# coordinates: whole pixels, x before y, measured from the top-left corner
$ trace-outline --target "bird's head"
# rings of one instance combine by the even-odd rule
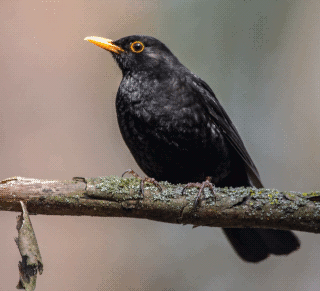
[[[182,66],[178,60],[164,44],[155,38],[149,36],[137,35],[132,35],[114,41],[100,37],[87,37],[84,39],[112,53],[124,75],[127,72],[138,72],[147,71],[145,72],[157,71],[165,69],[167,71]]]

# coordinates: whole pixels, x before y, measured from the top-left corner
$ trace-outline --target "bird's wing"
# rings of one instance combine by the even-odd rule
[[[229,117],[221,105],[213,92],[209,86],[201,79],[199,77],[193,76],[193,84],[195,88],[200,94],[201,101],[207,109],[212,118],[213,122],[220,128],[222,133],[234,148],[240,156],[244,162],[247,173],[251,181],[255,187],[260,188],[264,188],[260,178],[258,171],[245,147],[245,146],[237,130],[233,124]]]

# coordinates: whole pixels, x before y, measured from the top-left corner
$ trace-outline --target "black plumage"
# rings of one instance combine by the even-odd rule
[[[116,107],[119,126],[124,140],[141,169],[149,176],[159,180],[164,180],[175,183],[202,182],[209,176],[214,184],[219,187],[255,186],[259,188],[263,187],[257,170],[231,120],[208,85],[184,66],[180,62],[163,43],[153,37],[137,35],[133,35],[113,41],[97,37],[88,37],[87,40],[111,52],[123,73],[123,77],[118,90],[116,101]],[[258,262],[264,259],[270,254],[288,254],[297,249],[300,243],[297,237],[290,231],[261,229],[230,229],[224,231],[234,248],[243,259],[250,262]]]

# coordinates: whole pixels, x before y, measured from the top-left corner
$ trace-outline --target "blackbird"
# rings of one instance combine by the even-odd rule
[[[132,35],[114,41],[99,37],[87,37],[86,40],[110,52],[122,71],[123,77],[119,87],[116,99],[116,108],[119,127],[123,138],[139,166],[148,176],[160,181],[167,181],[174,183],[203,182],[209,176],[216,187],[225,187],[254,186],[258,188],[263,188],[258,171],[249,155],[239,134],[234,125],[209,86],[199,77],[182,65],[174,54],[161,42],[154,37],[139,35]],[[241,258],[248,262],[258,262],[265,259],[271,254],[281,255],[288,254],[300,247],[299,239],[291,231],[268,229],[236,228],[223,228],[225,233],[234,248]]]

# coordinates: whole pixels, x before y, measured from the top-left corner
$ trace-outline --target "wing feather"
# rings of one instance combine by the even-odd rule
[[[223,108],[208,84],[198,77],[193,74],[193,84],[196,90],[200,92],[199,97],[212,118],[213,122],[218,126],[225,137],[230,143],[242,159],[244,162],[247,173],[253,185],[258,188],[263,188],[259,173],[250,156],[246,149],[244,144],[237,130],[224,109]]]

